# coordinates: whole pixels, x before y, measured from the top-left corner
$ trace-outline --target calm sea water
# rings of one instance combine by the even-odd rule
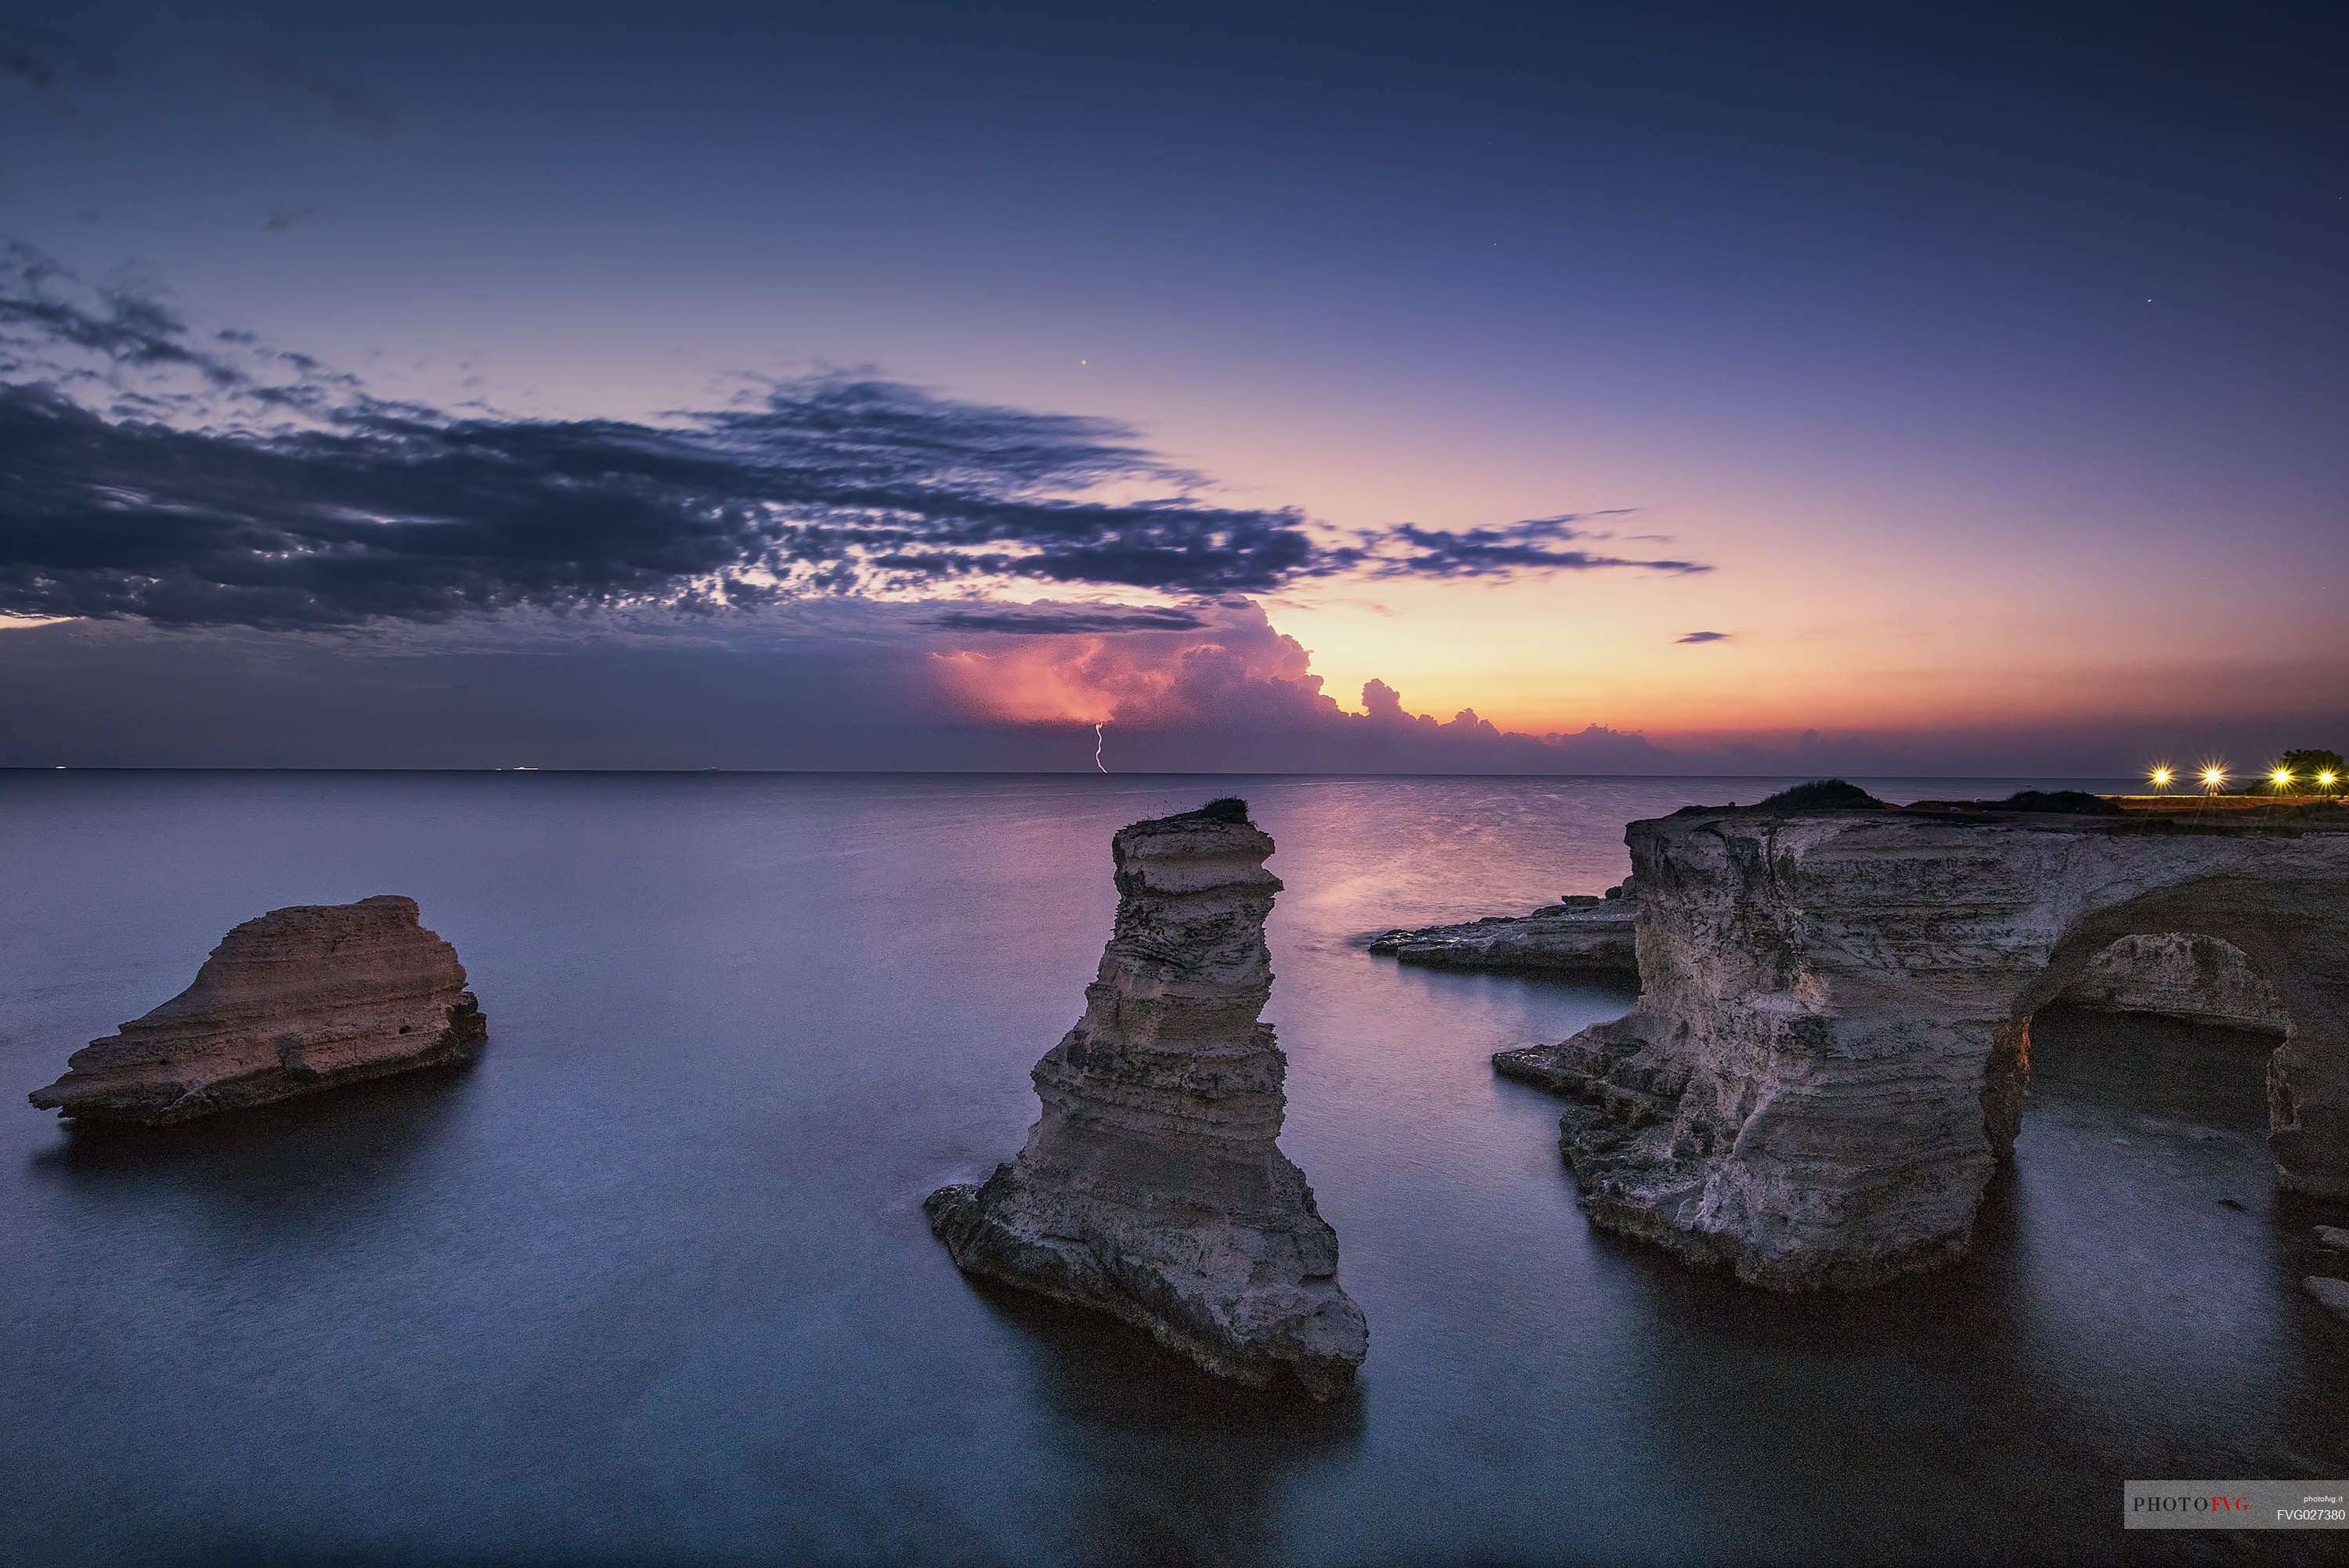
[[[1855,1297],[1785,1299],[1742,1289],[1590,1230],[1555,1150],[1556,1103],[1489,1071],[1488,1054],[1619,1014],[1627,994],[1564,984],[1400,969],[1360,948],[1381,926],[1521,909],[1619,880],[1623,821],[1694,801],[1757,798],[1781,781],[0,774],[0,1553],[23,1563],[1557,1562],[2315,1560],[2318,1538],[2119,1534],[2121,1480],[2349,1474],[2349,1336],[2300,1293],[2313,1216],[2271,1194],[2258,1040],[2144,1025],[2050,1024],[2014,1174],[1992,1192],[1978,1255],[1955,1271]],[[1312,1180],[1372,1336],[1357,1398],[1311,1409],[1215,1387],[1124,1330],[967,1284],[926,1232],[918,1200],[1015,1150],[1035,1111],[1027,1069],[1075,1017],[1111,919],[1107,837],[1120,824],[1239,791],[1279,844],[1271,1018],[1291,1059],[1286,1147]],[[177,992],[223,931],[267,907],[406,892],[460,949],[492,1025],[479,1064],[137,1140],[77,1139],[20,1100],[77,1047]],[[2007,784],[1878,784],[1893,796],[1982,793]]]

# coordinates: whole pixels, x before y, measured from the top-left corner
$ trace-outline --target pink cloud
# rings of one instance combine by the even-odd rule
[[[1466,708],[1446,720],[1406,710],[1400,692],[1375,679],[1362,688],[1363,713],[1348,712],[1327,692],[1302,644],[1275,628],[1259,603],[1233,598],[1201,608],[1195,627],[993,636],[935,652],[931,660],[952,708],[978,720],[1021,725],[1112,726],[1126,766],[1250,770],[1264,768],[1378,771],[1553,771],[1576,768],[1619,769],[1665,758],[1643,738],[1595,726],[1575,733],[1536,736],[1504,730]]]

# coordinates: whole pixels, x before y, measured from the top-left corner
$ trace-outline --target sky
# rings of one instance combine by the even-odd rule
[[[1290,770],[2095,774],[2348,742],[2349,15],[2337,6],[596,6],[0,5],[0,766],[1067,768]]]

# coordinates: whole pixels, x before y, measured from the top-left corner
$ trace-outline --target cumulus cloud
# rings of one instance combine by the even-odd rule
[[[1398,526],[1342,535],[1294,509],[1227,506],[1115,421],[972,403],[866,375],[767,382],[748,400],[653,421],[513,418],[378,399],[354,377],[233,330],[200,336],[149,293],[86,283],[19,244],[0,276],[0,614],[139,618],[167,625],[339,626],[533,607],[564,612],[647,604],[701,614],[799,596],[957,594],[1009,583],[1204,598],[1268,592],[1337,574],[1457,576],[1612,567],[1697,571],[1695,562],[1628,560],[1572,548],[1576,519],[1566,515],[1463,531]]]
[[[940,649],[931,655],[958,707],[1011,725],[1109,726],[1116,766],[1130,769],[1506,772],[1617,771],[1661,764],[1670,758],[1643,737],[1599,727],[1539,736],[1504,730],[1466,708],[1447,719],[1407,711],[1400,693],[1376,679],[1364,686],[1362,713],[1348,712],[1326,691],[1305,647],[1273,626],[1259,603],[1236,598],[1205,606],[1196,628],[1090,636],[1058,634],[1023,637],[1009,647]]]
[[[1260,605],[1237,598],[1203,606],[1192,627],[1087,635],[1054,632],[1015,638],[1008,646],[950,649],[936,654],[943,677],[968,709],[1008,722],[1112,722],[1127,727],[1186,727],[1212,719],[1226,724],[1270,723],[1290,727],[1322,711],[1336,713],[1299,643],[1275,631]]]

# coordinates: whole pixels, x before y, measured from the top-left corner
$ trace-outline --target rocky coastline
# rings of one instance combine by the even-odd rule
[[[2011,1152],[2029,1081],[2031,1014],[2072,991],[2116,941],[2150,938],[2151,945],[2120,949],[2123,972],[2152,954],[2190,981],[2199,951],[2175,934],[2227,942],[2271,998],[2286,1032],[2269,1066],[2271,1139],[2281,1185],[2323,1197],[2349,1197],[2349,1078],[2342,1074],[2349,1006],[2349,809],[2289,806],[2206,820],[2002,803],[1898,810],[1859,798],[1688,810],[1630,825],[1643,993],[1633,1012],[1559,1043],[1499,1053],[1496,1069],[1576,1099],[1561,1119],[1561,1147],[1594,1222],[1775,1289],[1859,1286],[1961,1256],[1989,1175]],[[2264,1005],[2257,994],[2227,998],[2229,1009]]]

